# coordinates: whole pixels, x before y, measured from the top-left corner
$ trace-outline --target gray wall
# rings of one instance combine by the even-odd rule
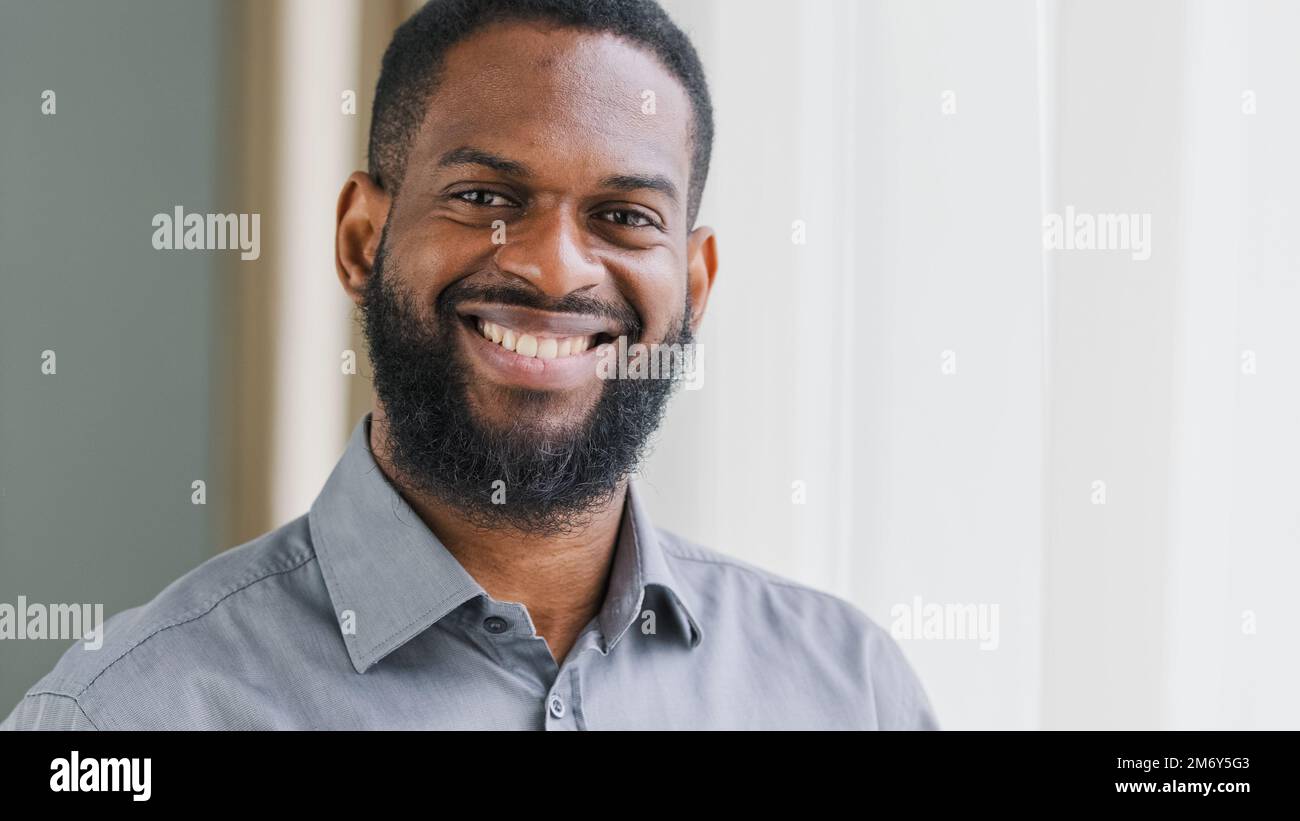
[[[218,258],[211,252],[159,252],[152,248],[150,218],[179,204],[195,212],[222,211],[216,171],[222,131],[219,50],[224,14],[215,2],[0,2],[0,602],[101,602],[107,615],[141,603],[215,551],[213,524],[222,514],[213,473],[211,408],[218,361]],[[0,716],[6,715],[22,693],[52,666],[69,641],[0,641]],[[191,481],[208,481],[208,506],[191,505]],[[41,115],[41,93],[48,88],[57,92],[57,114]],[[57,375],[41,374],[41,353],[50,348],[57,354]]]

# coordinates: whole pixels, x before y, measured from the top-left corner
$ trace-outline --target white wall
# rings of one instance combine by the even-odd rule
[[[1294,234],[1300,218],[1300,166],[1294,153],[1300,142],[1300,107],[1292,90],[1300,65],[1293,34],[1300,29],[1300,7],[1288,2],[1255,2],[1243,7],[1202,1],[1190,6],[1188,36],[1195,58],[1188,61],[1186,153],[1182,175],[1187,211],[1183,236],[1187,250],[1180,291],[1174,481],[1171,509],[1175,550],[1168,565],[1170,594],[1166,609],[1170,632],[1167,672],[1162,682],[1162,717],[1171,726],[1263,729],[1300,726],[1298,656],[1300,652],[1300,603],[1292,590],[1300,571],[1298,500],[1300,496],[1300,386],[1295,365],[1300,343],[1299,245]],[[1253,94],[1255,114],[1243,113]]]

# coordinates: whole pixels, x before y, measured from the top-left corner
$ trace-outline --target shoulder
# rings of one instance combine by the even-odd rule
[[[880,727],[937,729],[938,725],[924,687],[894,637],[857,606],[847,600],[683,538],[658,527],[662,546],[675,578],[685,586],[705,632],[713,641],[764,646],[763,654],[767,659],[790,658],[821,686],[849,697],[865,696],[873,709],[872,723]]]
[[[862,610],[845,599],[688,540],[670,531],[659,528],[661,543],[675,576],[696,591],[712,590],[714,594],[708,597],[714,607],[726,607],[750,617],[763,613],[807,626],[816,626],[834,637],[878,641],[880,636],[888,637]]]
[[[3,728],[93,728],[103,722],[96,718],[97,709],[109,711],[118,697],[141,701],[159,697],[178,676],[200,673],[203,664],[219,664],[262,625],[283,614],[286,602],[313,600],[312,589],[320,584],[306,515],[256,539],[212,557],[168,585],[150,601],[107,618],[94,641],[78,641],[63,654],[53,669],[31,687]]]

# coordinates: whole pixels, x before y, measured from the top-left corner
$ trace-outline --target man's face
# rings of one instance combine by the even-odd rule
[[[713,273],[689,262],[699,240],[686,223],[691,151],[689,98],[678,82],[649,54],[611,35],[513,23],[487,28],[450,49],[426,118],[410,149],[398,198],[392,203],[362,300],[378,392],[394,460],[407,477],[464,508],[535,530],[565,521],[611,493],[656,425],[672,384],[663,380],[610,381],[598,377],[598,346],[625,335],[630,343],[689,343]],[[488,506],[496,479],[504,482],[506,505]]]

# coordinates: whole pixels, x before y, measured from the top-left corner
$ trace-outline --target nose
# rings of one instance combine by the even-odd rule
[[[500,245],[494,256],[495,265],[503,274],[523,280],[552,298],[558,299],[568,294],[600,283],[606,275],[604,266],[592,255],[582,228],[576,217],[561,207],[537,208],[523,219],[506,228],[505,242]]]

